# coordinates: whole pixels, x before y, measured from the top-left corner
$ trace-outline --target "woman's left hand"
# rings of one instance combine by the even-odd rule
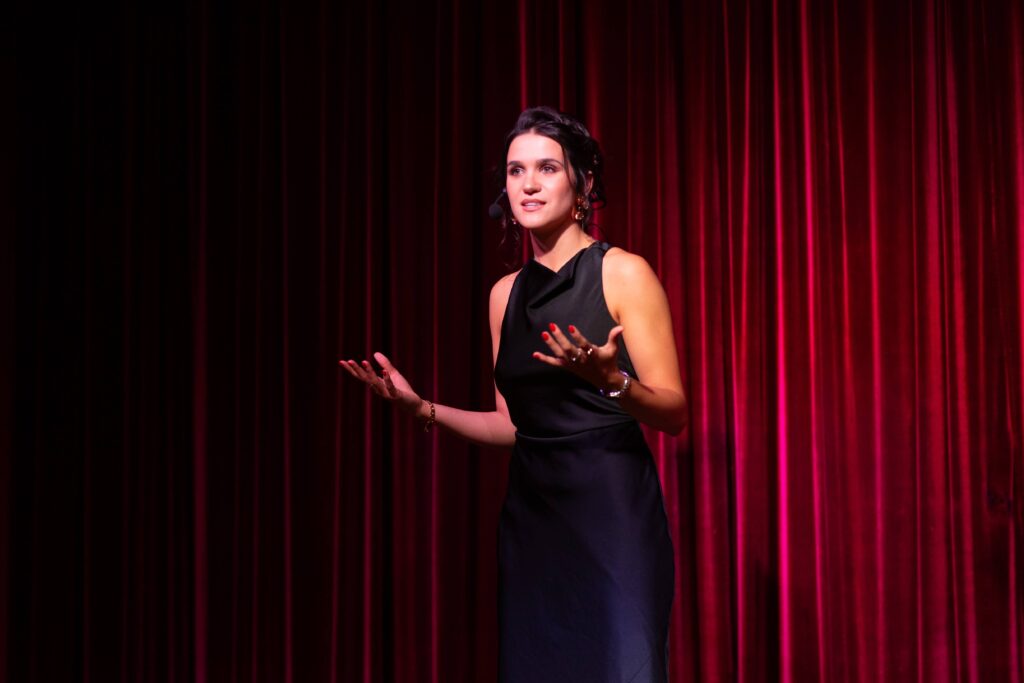
[[[619,338],[624,330],[620,324],[610,330],[605,344],[597,346],[589,341],[572,325],[568,325],[569,337],[564,334],[556,324],[550,323],[550,333],[542,332],[542,337],[554,355],[547,355],[535,352],[532,357],[553,366],[563,368],[584,379],[600,389],[617,388],[623,383],[617,361],[619,346]]]

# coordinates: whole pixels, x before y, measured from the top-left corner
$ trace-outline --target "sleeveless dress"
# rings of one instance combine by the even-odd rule
[[[513,284],[502,325],[494,378],[518,431],[510,465],[508,491],[499,521],[499,680],[504,683],[639,682],[667,681],[667,643],[674,577],[673,553],[657,470],[638,423],[613,400],[601,396],[595,387],[572,374],[532,358],[533,351],[551,354],[540,335],[552,321],[564,330],[572,323],[591,341],[603,344],[614,325],[603,295],[602,262],[610,245],[597,241],[577,254],[556,273],[533,260],[527,262]],[[625,344],[620,346],[619,366],[635,377]]]

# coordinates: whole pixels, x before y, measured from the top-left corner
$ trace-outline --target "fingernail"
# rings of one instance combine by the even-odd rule
[[[555,324],[554,323],[550,323],[549,326],[549,328],[551,332],[555,332],[556,328]]]
[[[568,331],[569,329],[570,333],[574,333],[576,332],[576,328],[572,325],[570,324],[568,327]]]
[[[549,340],[550,336],[547,332],[542,332],[542,339],[546,341]]]

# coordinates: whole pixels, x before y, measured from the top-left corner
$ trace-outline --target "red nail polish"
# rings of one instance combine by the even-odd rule
[[[574,333],[576,332],[576,328],[572,325],[570,324],[568,327],[568,329],[570,333]]]
[[[549,330],[550,328],[551,332],[555,332],[556,328],[555,324],[554,323],[550,323],[549,326]]]
[[[542,332],[542,339],[546,341],[549,339],[550,335],[546,332]]]

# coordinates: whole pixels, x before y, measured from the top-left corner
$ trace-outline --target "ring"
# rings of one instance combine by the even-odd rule
[[[595,349],[590,345],[588,344],[584,347],[582,347],[582,351],[588,359],[593,353]]]
[[[580,349],[576,349],[575,353],[570,356],[570,362],[575,364],[579,362],[581,358],[584,354]]]

